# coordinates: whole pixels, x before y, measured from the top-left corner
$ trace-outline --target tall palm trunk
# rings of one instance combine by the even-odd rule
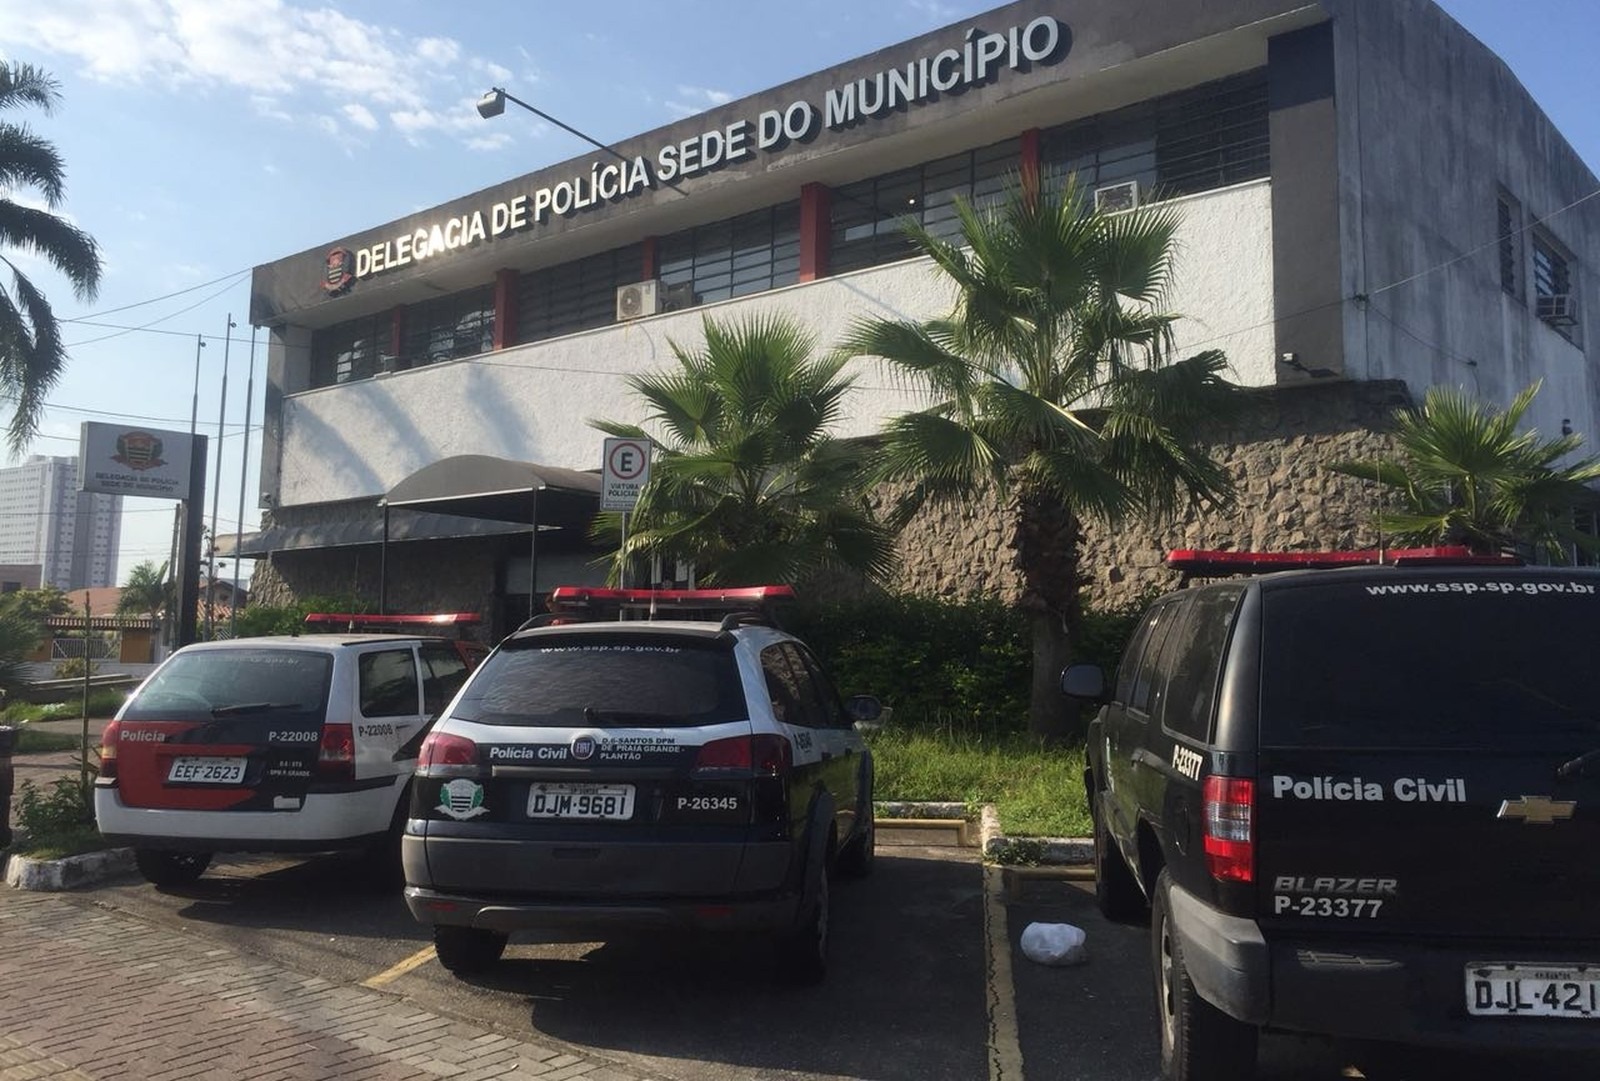
[[[1028,729],[1035,734],[1058,738],[1077,738],[1083,735],[1079,707],[1060,692],[1059,675],[1070,661],[1081,625],[1079,561],[1082,538],[1081,522],[1058,500],[1025,483],[1018,488],[1014,518],[1017,527],[1013,537],[1014,564],[1024,577],[1024,593],[1019,604],[1030,615],[1033,662]]]

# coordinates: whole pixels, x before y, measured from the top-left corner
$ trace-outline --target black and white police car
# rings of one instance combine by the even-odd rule
[[[408,905],[417,920],[431,924],[440,963],[461,975],[497,962],[514,931],[595,939],[633,927],[756,931],[777,939],[783,968],[795,980],[814,981],[825,975],[831,877],[869,873],[874,857],[873,760],[854,722],[876,718],[880,704],[866,695],[844,701],[806,645],[766,621],[758,611],[793,593],[785,587],[657,591],[563,588],[551,595],[554,622],[513,633],[478,668],[422,742],[402,851]]]

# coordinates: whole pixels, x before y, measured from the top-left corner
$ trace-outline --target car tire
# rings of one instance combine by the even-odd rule
[[[829,878],[826,858],[819,858],[812,874],[816,876],[811,893],[812,898],[797,927],[779,941],[780,972],[787,982],[805,985],[820,983],[826,976],[830,913]]]
[[[1106,919],[1119,923],[1141,923],[1147,916],[1145,898],[1138,882],[1105,825],[1103,811],[1098,810],[1092,817],[1092,826],[1095,879],[1095,895],[1098,908]]]
[[[508,934],[483,929],[445,925],[434,925],[433,932],[435,954],[443,967],[455,975],[468,975],[484,971],[499,961],[508,943]]]
[[[875,861],[875,829],[874,804],[870,786],[862,803],[864,810],[858,811],[856,835],[837,858],[837,871],[841,878],[864,879],[873,872]]]
[[[1169,894],[1172,887],[1168,872],[1164,869],[1158,879],[1152,911],[1152,954],[1160,1029],[1160,1052],[1162,1076],[1167,1081],[1245,1081],[1254,1076],[1259,1033],[1256,1027],[1232,1018],[1202,998],[1195,989],[1185,967],[1180,939],[1171,923]]]
[[[212,859],[212,854],[207,852],[194,852],[139,848],[135,847],[134,852],[135,865],[142,876],[149,882],[159,887],[176,887],[188,885],[198,880],[208,867]]]

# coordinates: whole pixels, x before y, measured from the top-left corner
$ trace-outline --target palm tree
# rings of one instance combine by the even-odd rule
[[[960,240],[946,242],[913,222],[905,228],[918,249],[955,288],[956,302],[949,316],[922,322],[877,318],[855,323],[842,347],[852,355],[884,358],[900,376],[929,393],[934,404],[891,420],[884,432],[879,476],[905,485],[892,522],[904,523],[928,500],[970,499],[988,488],[1004,497],[1033,636],[1032,731],[1053,735],[1070,733],[1076,714],[1059,693],[1057,678],[1081,632],[1081,545],[1086,521],[1113,523],[1133,513],[1169,513],[1184,505],[1224,504],[1232,493],[1227,475],[1193,440],[1200,424],[1230,407],[1234,388],[1223,377],[1227,361],[1218,350],[1172,361],[1173,314],[1163,308],[1173,270],[1178,211],[1158,204],[1115,214],[1095,212],[1074,177],[1060,182],[1012,183],[1002,203],[982,210],[958,201]]]
[[[711,585],[794,583],[814,574],[845,570],[882,582],[894,567],[894,534],[875,520],[867,504],[866,450],[859,444],[830,436],[853,380],[841,374],[844,358],[814,358],[814,338],[787,317],[766,315],[725,323],[708,316],[703,323],[705,345],[697,351],[670,342],[678,367],[628,378],[662,436],[657,440],[638,425],[601,420],[590,423],[611,435],[652,439],[657,452],[649,480],[629,521],[624,557],[658,557],[694,562],[700,580]],[[614,513],[597,519],[595,535],[615,538],[621,521]]]
[[[54,213],[64,195],[64,165],[54,146],[20,123],[0,122],[0,243],[5,251],[40,256],[67,278],[80,301],[91,301],[97,293],[102,268],[97,246],[88,234]],[[20,455],[38,428],[47,393],[60,376],[67,360],[56,317],[45,296],[9,254],[0,255],[11,274],[10,289],[0,282],[0,393],[16,402],[6,437],[12,452]],[[50,114],[60,100],[59,83],[30,64],[0,62],[0,110],[30,104]],[[17,191],[33,189],[43,196],[44,210],[17,200]]]
[[[152,561],[143,561],[132,568],[119,596],[117,607],[117,614],[137,613],[147,614],[154,619],[159,619],[171,605],[173,594],[172,583],[167,580],[167,563],[156,564]]]
[[[1400,545],[1465,545],[1478,554],[1497,554],[1528,546],[1563,562],[1574,545],[1592,552],[1598,550],[1596,538],[1574,529],[1574,510],[1595,503],[1595,492],[1588,485],[1600,478],[1600,458],[1590,457],[1560,465],[1582,446],[1582,437],[1572,433],[1544,441],[1537,431],[1518,430],[1541,385],[1538,381],[1521,391],[1504,411],[1472,398],[1459,388],[1438,385],[1427,390],[1421,407],[1395,412],[1395,457],[1335,463],[1332,470],[1378,483],[1398,496],[1398,508],[1380,514],[1380,525]]]

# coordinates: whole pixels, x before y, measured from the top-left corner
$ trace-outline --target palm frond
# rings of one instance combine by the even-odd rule
[[[0,121],[0,192],[24,188],[34,188],[43,195],[46,205],[51,208],[58,206],[64,196],[64,161],[54,145],[31,131],[27,126]]]

